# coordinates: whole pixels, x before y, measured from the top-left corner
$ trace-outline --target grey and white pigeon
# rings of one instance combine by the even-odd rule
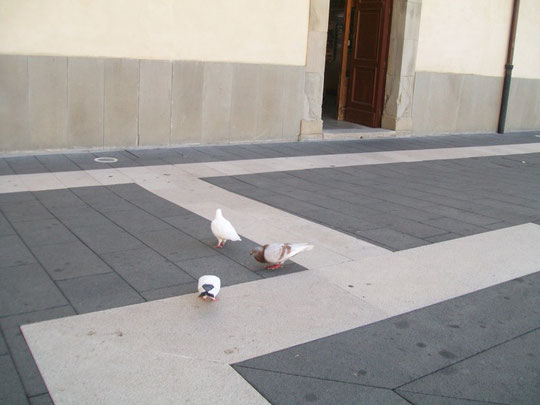
[[[240,237],[231,223],[227,219],[223,217],[221,209],[217,209],[215,219],[211,223],[211,228],[212,232],[217,239],[219,243],[214,248],[223,248],[225,243],[227,240],[236,241],[241,241]]]
[[[300,252],[312,250],[314,246],[307,243],[274,243],[270,244],[267,244],[261,247],[257,247],[249,252],[258,262],[270,264],[266,269],[271,270],[282,267],[283,263]]]
[[[198,286],[199,296],[200,297],[206,300],[209,296],[214,302],[220,290],[220,284],[221,286],[220,278],[214,275],[204,275],[199,278],[198,282]]]

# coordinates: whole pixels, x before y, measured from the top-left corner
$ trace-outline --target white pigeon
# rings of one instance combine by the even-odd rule
[[[252,250],[250,252],[258,262],[271,264],[265,268],[271,270],[282,267],[283,263],[300,252],[312,250],[314,246],[306,243],[298,243],[294,244],[288,243],[273,243],[271,244],[267,244]]]
[[[212,275],[205,275],[200,277],[198,281],[198,285],[199,297],[202,297],[205,301],[209,296],[214,302],[220,290],[221,281],[219,277]]]
[[[214,248],[223,248],[225,243],[227,240],[236,241],[241,241],[240,237],[233,226],[228,220],[224,218],[222,214],[221,209],[217,209],[215,219],[211,223],[211,228],[212,232],[217,239],[219,243]]]

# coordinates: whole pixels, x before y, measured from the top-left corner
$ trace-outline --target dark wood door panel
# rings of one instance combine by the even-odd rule
[[[351,97],[351,106],[358,108],[363,108],[374,112],[375,104],[375,85],[377,73],[377,68],[375,67],[358,66],[353,68],[351,75],[352,92]]]
[[[354,0],[354,9],[351,13],[353,32],[351,54],[348,59],[349,81],[345,114],[346,120],[373,127],[380,127],[383,107],[386,69],[390,31],[392,0]]]
[[[355,27],[355,38],[365,38],[366,40],[355,41],[353,59],[357,61],[371,62],[376,63],[380,57],[380,35],[378,34],[380,30],[381,10],[377,10],[363,9],[357,16]]]

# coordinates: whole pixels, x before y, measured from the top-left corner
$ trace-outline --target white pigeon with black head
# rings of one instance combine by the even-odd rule
[[[312,250],[314,246],[307,243],[272,243],[251,250],[250,253],[258,262],[270,264],[266,269],[271,270],[276,269],[281,267],[285,261],[302,252]]]
[[[205,300],[209,298],[213,301],[215,301],[218,294],[220,290],[221,283],[220,278],[214,275],[204,275],[199,278],[198,283],[198,288],[199,296]]]
[[[211,228],[212,232],[217,239],[219,243],[214,248],[223,248],[225,243],[227,240],[236,241],[241,241],[240,237],[231,223],[227,219],[223,217],[221,209],[217,209],[215,219],[211,223]]]

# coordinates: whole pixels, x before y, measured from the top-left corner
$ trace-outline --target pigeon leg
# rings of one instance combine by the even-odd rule
[[[215,246],[213,247],[216,248],[223,248],[224,244],[224,243],[223,241],[219,241],[219,243]]]
[[[267,270],[272,270],[276,269],[281,268],[283,264],[281,263],[277,263],[277,264],[269,266],[266,267]]]

